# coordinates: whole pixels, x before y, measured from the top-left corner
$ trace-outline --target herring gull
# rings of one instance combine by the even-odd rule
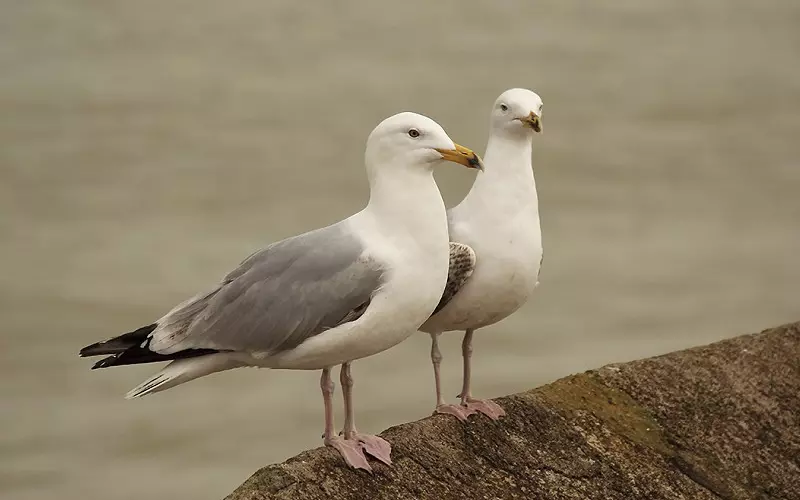
[[[165,361],[172,362],[127,394],[128,399],[158,392],[212,373],[247,366],[281,369],[322,370],[321,384],[325,413],[324,443],[336,449],[351,467],[372,470],[363,452],[391,465],[391,447],[384,439],[356,431],[352,401],[351,361],[384,351],[406,339],[430,316],[441,297],[448,275],[448,233],[445,207],[432,173],[433,167],[448,160],[472,168],[483,168],[480,158],[470,150],[454,143],[436,122],[421,115],[405,112],[386,119],[373,130],[366,143],[365,162],[370,191],[369,204],[360,212],[332,225],[274,243],[248,257],[216,286],[176,306],[158,321],[133,331],[81,349],[80,356],[107,355],[92,368]],[[342,437],[334,433],[331,368],[340,364],[346,420]]]
[[[495,420],[506,413],[493,401],[473,398],[471,392],[471,369],[472,341],[474,331],[497,322],[509,316],[525,303],[537,285],[543,254],[537,193],[532,167],[532,141],[534,134],[541,132],[542,100],[536,93],[523,89],[509,89],[498,97],[491,112],[490,134],[484,158],[488,171],[479,175],[464,200],[448,212],[449,231],[451,242],[451,261],[448,282],[441,300],[433,315],[420,329],[430,334],[432,339],[431,358],[434,369],[437,412],[453,415],[463,421],[476,410]],[[463,380],[459,405],[446,404],[442,395],[439,370],[442,357],[438,345],[438,337],[444,331],[465,330],[462,346],[463,366]]]

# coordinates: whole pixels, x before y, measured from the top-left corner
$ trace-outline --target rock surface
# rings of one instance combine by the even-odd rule
[[[374,474],[347,469],[333,450],[321,448],[307,451],[282,463],[260,469],[226,500],[295,499],[437,499],[800,499],[800,322],[706,346],[639,361],[613,365],[566,378],[534,390],[498,399],[509,415],[497,423],[476,415],[465,425],[450,417],[439,415],[388,429],[381,435],[393,443],[393,468],[374,463]]]

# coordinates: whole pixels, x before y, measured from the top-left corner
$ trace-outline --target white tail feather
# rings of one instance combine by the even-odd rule
[[[226,353],[218,353],[193,358],[181,359],[173,361],[156,374],[127,393],[125,398],[130,399],[144,396],[152,393],[159,392],[209,374],[242,366],[243,364],[233,359]]]

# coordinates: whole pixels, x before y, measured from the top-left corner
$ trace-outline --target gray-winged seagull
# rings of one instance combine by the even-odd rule
[[[421,326],[422,331],[430,333],[432,340],[431,356],[436,386],[437,412],[451,414],[462,420],[477,410],[495,420],[506,413],[494,401],[474,399],[471,394],[471,361],[473,331],[504,319],[525,303],[537,285],[543,254],[537,193],[532,167],[532,141],[534,133],[541,132],[542,100],[536,93],[523,89],[509,89],[498,97],[491,112],[490,134],[484,159],[488,170],[477,177],[470,191],[463,201],[448,212],[449,232],[452,243],[450,271],[445,292],[432,317]],[[463,366],[463,380],[460,405],[446,404],[442,395],[439,370],[442,357],[438,347],[438,336],[444,331],[465,330],[462,346]]]
[[[407,111],[386,119],[374,129],[367,140],[365,161],[370,190],[369,202],[362,211],[338,223],[275,243],[249,256],[216,286],[178,305],[155,323],[80,350],[81,356],[110,355],[96,363],[93,368],[173,360],[163,370],[126,394],[129,399],[155,393],[215,372],[246,366],[286,369],[322,370],[321,384],[325,411],[324,443],[338,450],[350,466],[371,470],[363,451],[390,465],[391,446],[381,438],[356,431],[352,401],[351,361],[384,351],[406,339],[430,316],[440,299],[448,276],[448,237],[445,207],[431,170],[446,159],[472,168],[482,168],[481,160],[473,151],[455,144],[434,120]],[[342,438],[334,434],[331,367],[340,364],[346,417]]]

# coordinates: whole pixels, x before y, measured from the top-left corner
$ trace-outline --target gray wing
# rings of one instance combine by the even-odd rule
[[[476,262],[476,256],[472,248],[467,245],[454,242],[450,242],[450,255],[448,276],[446,285],[442,296],[439,303],[433,313],[435,314],[445,307],[465,284],[473,273]]]
[[[374,293],[382,284],[382,269],[378,263],[364,255],[362,243],[341,223],[278,242],[252,255],[226,277],[216,289],[181,304],[159,321],[150,346],[155,351],[165,353],[201,348],[241,351],[278,352],[294,348],[309,338],[345,322],[355,320],[363,314]]]

